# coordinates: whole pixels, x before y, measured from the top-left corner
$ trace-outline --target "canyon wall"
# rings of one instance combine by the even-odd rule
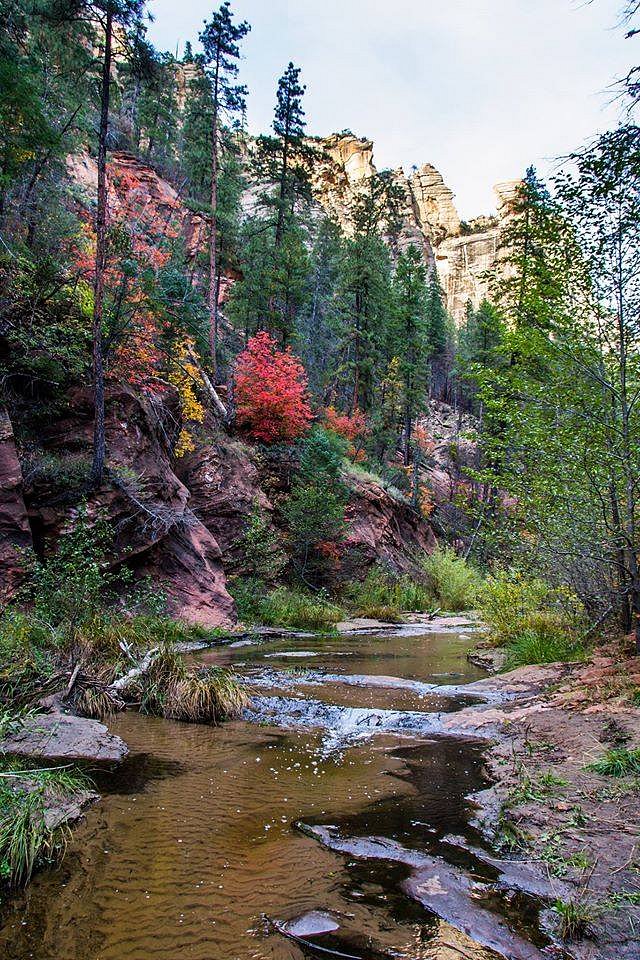
[[[404,250],[412,243],[422,250],[427,265],[435,265],[446,296],[448,309],[458,326],[463,322],[468,301],[477,308],[483,299],[488,296],[491,277],[499,267],[499,239],[518,181],[506,181],[495,185],[497,216],[480,217],[468,224],[462,224],[454,202],[454,195],[439,172],[428,162],[406,174],[402,168],[393,171],[393,179],[406,198],[401,214],[402,223],[397,242],[398,250]],[[337,220],[347,235],[351,229],[349,210],[354,198],[376,172],[373,156],[374,149],[372,141],[345,132],[315,142],[320,156],[313,169],[313,184],[316,197],[330,216]]]

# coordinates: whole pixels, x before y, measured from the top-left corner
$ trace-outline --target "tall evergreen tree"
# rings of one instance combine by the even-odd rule
[[[210,356],[214,379],[217,373],[218,313],[218,278],[219,272],[217,227],[219,172],[219,131],[222,114],[231,115],[244,109],[247,88],[233,82],[238,76],[237,62],[240,57],[239,42],[249,33],[250,25],[245,21],[234,23],[229,1],[225,1],[199,34],[204,50],[203,60],[210,84],[211,104],[211,223],[209,245],[209,338]]]
[[[106,172],[108,132],[110,113],[114,26],[124,31],[137,29],[145,6],[144,0],[96,0],[86,4],[87,11],[97,19],[103,29],[103,45],[101,54],[100,113],[97,146],[97,179],[96,238],[93,320],[94,434],[93,462],[91,472],[91,480],[95,486],[99,486],[103,478],[106,452],[104,355],[103,332],[105,285],[105,274],[107,263],[107,193]]]
[[[402,383],[402,399],[404,424],[403,441],[403,452],[405,467],[410,463],[412,425],[415,415],[424,400],[426,392],[429,349],[429,319],[427,315],[427,297],[426,272],[422,256],[416,246],[412,245],[398,258],[394,280],[395,308],[395,323],[393,327],[396,354],[399,359],[399,370]]]
[[[300,81],[300,69],[290,62],[278,82],[273,125],[274,136],[261,136],[257,143],[257,167],[259,174],[276,187],[276,196],[262,198],[267,206],[275,205],[275,248],[279,247],[283,239],[288,218],[294,214],[297,199],[310,199],[309,162],[312,153],[304,138],[306,124],[303,103],[305,87]]]

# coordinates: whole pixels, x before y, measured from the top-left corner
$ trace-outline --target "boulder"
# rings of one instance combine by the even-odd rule
[[[110,733],[105,725],[96,720],[58,713],[38,715],[30,719],[18,730],[11,733],[0,742],[0,753],[47,760],[78,760],[116,762],[123,760],[128,755],[128,747],[121,738]]]

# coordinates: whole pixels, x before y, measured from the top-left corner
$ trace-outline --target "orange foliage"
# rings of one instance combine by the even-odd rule
[[[324,415],[327,428],[348,441],[349,445],[348,454],[351,459],[357,461],[364,459],[364,453],[361,448],[362,442],[369,432],[364,413],[357,408],[351,415],[340,412],[331,404],[325,411]]]

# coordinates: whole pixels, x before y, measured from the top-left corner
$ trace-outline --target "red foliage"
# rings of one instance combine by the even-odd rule
[[[304,368],[300,362],[289,350],[281,351],[268,333],[260,332],[250,339],[245,349],[237,358],[235,373],[235,394],[237,423],[251,438],[268,444],[280,441],[290,441],[306,433],[312,419],[312,413],[306,396],[307,384]]]
[[[348,455],[354,460],[362,459],[363,455],[361,448],[362,442],[369,432],[364,414],[358,408],[350,415],[341,413],[331,404],[325,411],[325,421],[328,429],[349,441]]]
[[[107,358],[106,373],[108,378],[125,382],[136,388],[152,393],[163,393],[167,386],[159,379],[167,362],[160,343],[169,326],[156,313],[142,278],[143,272],[156,273],[169,261],[170,251],[167,241],[180,235],[181,217],[187,216],[171,193],[159,194],[161,181],[144,168],[121,166],[130,162],[121,158],[118,164],[110,163],[107,170],[109,202],[108,217],[109,236],[126,236],[126,252],[114,248],[108,252],[105,274],[105,285],[108,313],[111,308],[109,301],[121,301],[122,312],[119,321],[122,331]],[[89,286],[93,286],[95,270],[95,230],[92,215],[85,206],[79,210],[82,223],[73,254],[78,274]],[[124,258],[136,263],[135,275],[125,277],[120,261]]]

